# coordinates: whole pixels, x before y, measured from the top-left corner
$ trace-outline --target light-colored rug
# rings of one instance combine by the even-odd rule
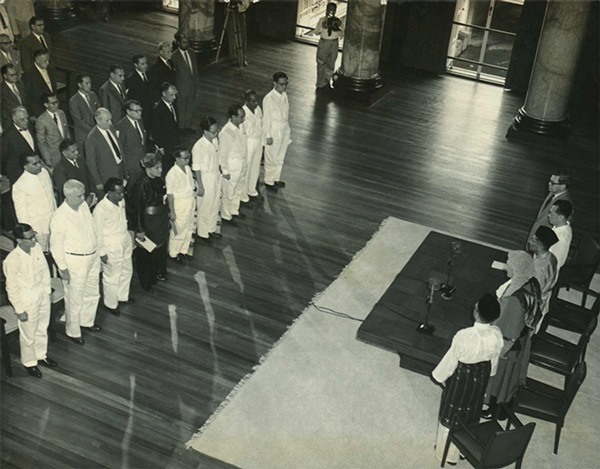
[[[433,451],[440,391],[427,377],[399,368],[398,355],[355,340],[358,322],[348,318],[326,314],[311,305],[303,313],[250,376],[241,382],[199,432],[188,443],[188,447],[242,468],[404,468],[439,467]],[[428,227],[390,218],[385,220],[376,234],[340,275],[314,302],[320,307],[329,308],[363,320],[430,231]],[[523,467],[594,467],[593,449],[597,447],[600,423],[598,408],[600,394],[597,345],[592,344],[588,361],[596,360],[589,368],[588,378],[575,402],[563,433],[559,455],[552,455],[553,425],[542,421],[538,424]]]

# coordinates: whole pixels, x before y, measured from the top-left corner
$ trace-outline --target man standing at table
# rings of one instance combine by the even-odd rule
[[[57,363],[47,356],[47,331],[50,318],[50,302],[51,286],[49,269],[42,250],[36,242],[36,234],[30,225],[19,223],[13,228],[13,234],[18,244],[16,248],[8,254],[3,263],[3,269],[6,279],[6,292],[18,318],[20,350],[22,363],[30,376],[41,378],[43,373],[37,368],[38,364],[49,367],[56,367]]]
[[[133,272],[132,261],[132,237],[127,229],[127,223],[124,198],[125,190],[123,180],[116,178],[109,178],[104,185],[105,196],[97,205],[93,213],[95,223],[98,236],[98,249],[101,257],[106,256],[102,275],[103,293],[103,302],[105,307],[111,314],[119,316],[120,312],[118,308],[119,303],[128,303],[130,287]]]
[[[265,186],[270,191],[277,192],[278,188],[285,188],[285,183],[280,180],[283,166],[288,146],[292,142],[289,121],[289,106],[288,97],[286,92],[288,84],[288,76],[283,72],[280,71],[273,74],[274,89],[267,94],[263,100],[263,125],[265,136],[265,160],[264,164],[265,174],[264,178]]]
[[[504,344],[502,333],[498,327],[490,324],[500,316],[500,305],[495,296],[486,292],[475,306],[473,314],[475,322],[472,327],[462,329],[455,334],[450,347],[431,375],[434,381],[442,385],[443,389],[439,414],[439,423],[437,433],[436,456],[442,460],[449,428],[457,414],[467,424],[479,422],[481,415],[485,393],[489,377],[495,375],[500,353]],[[452,444],[446,459],[449,464],[456,464],[459,458],[458,449]]]
[[[65,200],[55,212],[51,221],[51,236],[50,240],[51,252],[58,267],[64,283],[65,296],[66,334],[71,341],[83,346],[82,328],[96,333],[102,329],[94,323],[99,299],[99,284],[100,258],[98,252],[98,243],[95,223],[85,200],[85,186],[78,180],[68,180],[64,185],[63,189]],[[102,260],[106,262],[105,255]]]

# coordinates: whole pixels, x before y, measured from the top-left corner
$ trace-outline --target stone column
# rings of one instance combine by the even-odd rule
[[[215,0],[179,0],[179,29],[189,37],[190,41],[190,46],[196,53],[203,53],[212,51],[216,45],[216,41],[214,29],[215,5]]]
[[[586,0],[550,0],[547,6],[534,65],[524,105],[519,111],[507,133],[507,138],[533,133],[542,136],[563,139],[568,138],[570,127],[567,108],[584,37],[590,3]]]
[[[73,17],[74,13],[73,2],[70,0],[42,0],[40,3],[42,10],[47,18],[53,20],[59,20]]]
[[[379,70],[380,50],[387,0],[349,0],[348,5],[344,36],[344,42],[341,68],[333,75],[333,86],[337,93],[346,94],[369,101],[383,87],[383,80]]]

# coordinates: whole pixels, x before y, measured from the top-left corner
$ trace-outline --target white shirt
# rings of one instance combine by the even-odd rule
[[[277,134],[276,129],[285,126],[289,126],[289,104],[287,94],[286,92],[280,93],[273,89],[263,98],[263,127],[266,138],[272,138],[273,134]]]
[[[52,182],[47,170],[44,167],[39,174],[35,175],[25,171],[23,173],[15,183],[12,190],[12,195],[17,218],[19,222],[28,224],[37,232],[41,234],[48,234],[50,231],[50,221],[54,212],[57,208],[53,190]]]
[[[117,205],[112,202],[105,196],[97,205],[94,210],[93,215],[97,234],[99,255],[102,256],[106,254],[106,245],[115,242],[120,242],[125,238],[129,238],[130,236],[127,230],[127,224],[125,206],[125,201],[123,200]]]
[[[89,100],[89,95],[80,91],[77,92],[82,96],[82,97],[90,109],[91,110],[92,110],[91,103],[90,98]]]
[[[500,353],[504,344],[502,333],[498,327],[488,324],[476,323],[471,327],[462,329],[456,333],[452,341],[451,347],[434,370],[432,374],[433,378],[438,382],[443,383],[453,374],[457,367],[459,362],[467,364],[472,364],[484,361],[491,361],[491,376],[495,375]]]
[[[10,301],[13,306],[16,313],[19,314],[26,312],[33,307],[40,294],[45,294],[50,295],[51,291],[50,274],[47,262],[41,247],[36,243],[27,254],[19,245],[12,251],[7,256],[3,263],[3,269],[6,279],[6,290]]]
[[[214,174],[219,173],[219,156],[218,158],[219,147],[217,139],[213,139],[212,142],[203,136],[195,143],[192,149],[192,171],[201,171],[202,174]]]
[[[246,160],[247,144],[246,136],[242,129],[236,126],[230,121],[228,121],[219,134],[219,157],[221,169],[224,175],[230,174],[230,167],[238,167]]]
[[[73,210],[65,200],[54,213],[50,224],[51,234],[50,242],[51,252],[59,269],[63,270],[67,268],[66,259],[66,253],[85,254],[91,254],[98,250],[98,242],[95,224],[87,203],[83,202],[78,208],[78,210]]]
[[[49,90],[54,91],[52,87],[52,86],[47,69],[43,69],[41,68],[36,64],[34,64],[37,69],[40,73],[46,84]]]
[[[165,180],[167,194],[172,195],[176,198],[194,197],[194,182],[191,168],[187,164],[183,170],[178,166],[174,165],[167,174]]]
[[[570,246],[572,239],[572,229],[569,223],[565,225],[561,226],[556,226],[552,228],[558,238],[558,242],[551,246],[549,250],[551,252],[556,256],[558,263],[558,269],[560,269],[565,263],[567,259]]]
[[[35,152],[35,147],[34,143],[33,138],[29,130],[30,129],[21,129],[15,125],[15,127],[20,134],[22,135],[29,145],[33,152]]]
[[[141,142],[144,143],[144,136],[139,121],[136,120],[127,115],[127,118],[130,122],[132,126],[137,132],[140,136]]]
[[[242,124],[243,129],[246,135],[247,139],[256,138],[261,139],[263,136],[263,114],[260,106],[255,107],[254,114],[246,105],[242,105],[245,112],[245,120]]]

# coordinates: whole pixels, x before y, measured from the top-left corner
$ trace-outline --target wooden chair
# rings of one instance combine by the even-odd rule
[[[441,467],[444,467],[450,444],[454,444],[469,463],[475,468],[487,469],[504,467],[514,463],[517,469],[521,467],[523,458],[535,427],[535,423],[523,425],[510,409],[505,409],[509,416],[508,424],[505,429],[496,420],[480,423],[465,425],[460,418],[456,417],[450,429],[444,450]],[[516,428],[510,430],[511,424]]]
[[[554,454],[557,454],[562,429],[568,411],[578,391],[586,376],[586,366],[585,362],[581,362],[576,367],[572,375],[567,379],[567,383],[564,391],[528,378],[526,385],[518,390],[513,400],[512,411],[557,424],[556,425],[555,437],[554,444]]]
[[[578,364],[585,360],[585,356],[588,342],[597,325],[598,317],[592,317],[586,329],[582,334],[577,345],[546,332],[534,335],[532,341],[530,363],[534,364],[565,376],[571,375]]]
[[[554,297],[550,300],[549,311],[544,318],[539,332],[546,332],[548,326],[551,326],[581,334],[586,330],[591,320],[599,315],[600,307],[599,294],[593,291],[588,289],[586,294],[595,297],[594,303],[591,309],[587,309],[584,303],[580,304],[576,304]]]

